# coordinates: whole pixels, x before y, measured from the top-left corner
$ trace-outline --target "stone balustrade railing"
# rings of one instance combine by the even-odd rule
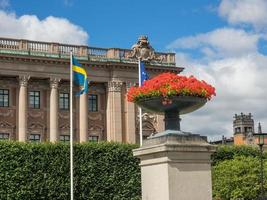
[[[0,38],[0,53],[5,53],[25,55],[50,57],[57,58],[67,58],[71,52],[80,59],[86,60],[101,61],[107,61],[128,62],[132,62],[134,63],[138,61],[129,57],[133,51],[129,49],[109,48],[102,48],[90,47],[83,45],[71,45],[49,42],[44,42],[24,40],[16,39]],[[163,53],[155,52],[156,56],[161,60],[152,61],[153,64],[158,65],[164,65],[175,66],[175,53]]]

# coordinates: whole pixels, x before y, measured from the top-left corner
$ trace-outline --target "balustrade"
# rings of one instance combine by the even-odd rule
[[[1,39],[0,37],[0,48],[3,49],[19,49],[19,40],[7,39]]]
[[[25,40],[2,38],[0,38],[0,53],[7,53],[29,55],[35,56],[36,55],[40,56],[53,57],[61,57],[66,58],[66,56],[70,54],[70,51],[72,51],[74,55],[79,57],[83,57],[83,59],[93,59],[101,61],[106,60],[130,62],[136,62],[136,59],[131,58],[132,50],[130,49],[108,48],[101,48],[75,45],[71,45],[55,43],[51,42],[42,42]],[[155,59],[152,64],[160,65],[162,64],[166,65],[175,66],[175,53],[163,53],[155,52]]]

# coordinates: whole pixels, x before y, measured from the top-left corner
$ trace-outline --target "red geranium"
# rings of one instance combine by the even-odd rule
[[[152,79],[145,81],[143,86],[139,87],[131,87],[127,93],[127,97],[128,101],[132,102],[136,102],[141,99],[146,98],[158,96],[166,97],[167,98],[173,96],[195,96],[205,98],[210,100],[212,96],[215,96],[215,88],[208,84],[204,80],[200,81],[196,79],[196,78],[192,76],[188,77],[171,73],[162,73]]]

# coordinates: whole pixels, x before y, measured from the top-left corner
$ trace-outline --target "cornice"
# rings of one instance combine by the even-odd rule
[[[33,64],[58,65],[68,66],[70,63],[68,59],[64,58],[50,58],[34,56],[6,54],[0,54],[0,59],[1,61],[22,63]],[[104,61],[100,62],[96,61],[92,61],[88,60],[88,61],[79,60],[79,61],[83,66],[96,68],[101,69],[107,69],[126,70],[124,69],[131,70],[136,70],[138,67],[137,63],[114,62],[110,61]],[[147,64],[149,65],[146,66],[148,71],[159,72],[173,72],[177,73],[182,72],[184,68],[172,66],[167,66],[161,65],[163,66]]]

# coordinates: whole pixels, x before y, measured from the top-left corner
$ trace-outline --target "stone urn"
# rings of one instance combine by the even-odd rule
[[[180,115],[192,112],[203,106],[207,101],[205,98],[198,97],[192,96],[175,96],[171,97],[157,97],[145,98],[136,102],[137,104],[138,105],[144,109],[154,113],[160,114],[164,114],[165,118],[164,120],[165,122],[165,129],[166,131],[170,131],[170,129],[172,133],[177,133],[181,132],[180,129]]]

